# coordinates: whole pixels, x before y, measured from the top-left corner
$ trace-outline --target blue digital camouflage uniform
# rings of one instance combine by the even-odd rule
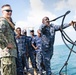
[[[30,36],[26,36],[26,39],[28,48],[27,52],[28,50],[28,59],[30,56],[31,64],[32,62],[32,67],[35,68],[36,66],[35,55],[34,56],[35,51],[32,46],[31,41],[32,43],[32,37]]]
[[[36,62],[37,68],[39,73],[41,73],[42,69],[41,65],[42,59],[42,47],[41,49],[42,46],[41,37],[36,36],[32,41],[32,44],[34,44],[35,42],[36,46],[34,46],[39,48],[36,50],[35,49],[36,53]]]
[[[28,71],[28,66],[26,54],[26,45],[27,45],[25,37],[26,39],[26,37],[22,35],[18,38],[16,38],[17,48],[18,46],[18,51],[17,64],[17,74],[19,75],[23,75],[24,69],[25,66]]]
[[[36,65],[36,53],[34,48],[32,46],[32,51],[33,57],[32,57],[34,61],[31,63],[35,63],[33,65],[33,68],[37,69],[35,68],[37,68]],[[31,37],[33,41],[37,35],[33,35],[35,36]],[[32,40],[31,43],[32,45]],[[35,43],[34,44],[35,46]]]
[[[0,50],[1,64],[1,75],[17,75],[16,70],[16,63],[17,53],[15,41],[14,35],[14,31],[7,20],[6,19],[2,17],[1,19],[0,17]],[[7,47],[8,43],[12,43],[13,47],[12,49],[8,49]]]
[[[52,57],[53,53],[53,48],[55,36],[55,32],[59,30],[60,28],[60,26],[56,25],[50,24],[50,26],[45,26],[47,25],[42,24],[40,28],[42,40],[42,45],[43,57],[45,58],[43,58],[46,72],[47,75],[51,75],[51,72],[50,61]],[[65,28],[69,26],[70,25],[66,24],[62,27]]]

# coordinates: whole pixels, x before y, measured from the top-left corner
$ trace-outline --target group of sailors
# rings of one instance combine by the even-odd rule
[[[29,59],[30,57],[31,64],[34,71],[34,75],[38,75],[37,74],[41,75],[42,73],[45,69],[43,65],[43,59],[42,61],[43,58],[41,46],[41,35],[37,30],[37,35],[34,34],[34,30],[30,30],[30,35],[32,36],[27,36],[27,31],[25,30],[22,31],[20,27],[17,27],[16,30],[16,35],[15,36],[17,48],[17,74],[19,75],[23,75],[26,69],[26,74],[28,74],[30,69],[31,69],[29,63]]]

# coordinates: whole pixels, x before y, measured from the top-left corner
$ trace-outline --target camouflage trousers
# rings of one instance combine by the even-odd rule
[[[4,57],[2,58],[1,59],[1,75],[17,75],[16,70],[16,62],[15,57]]]
[[[41,73],[42,69],[41,65],[42,59],[42,52],[40,51],[36,51],[36,62],[37,68],[39,73]]]

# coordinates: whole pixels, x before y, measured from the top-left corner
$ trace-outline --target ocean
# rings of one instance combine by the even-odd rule
[[[70,50],[64,45],[58,45],[54,46],[54,52],[53,56],[51,60],[51,66],[50,64],[52,72],[57,75],[59,75],[59,71],[60,71],[64,64],[67,59],[70,52]],[[67,70],[66,67],[63,68],[62,73],[64,73],[64,75],[76,75],[76,53],[72,52],[67,65]],[[74,46],[74,51],[76,51],[76,48]],[[73,47],[71,45],[68,46]]]

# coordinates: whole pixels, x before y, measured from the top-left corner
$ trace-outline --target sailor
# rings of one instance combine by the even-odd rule
[[[17,75],[16,70],[16,62],[17,52],[15,40],[14,36],[14,32],[15,26],[14,28],[14,23],[13,23],[11,18],[12,12],[11,6],[8,4],[4,4],[6,5],[3,5],[1,9],[2,9],[2,11],[3,17],[0,17],[0,50],[1,64],[1,75]]]
[[[41,42],[42,44],[41,39],[41,35],[37,30],[38,35],[32,40],[32,45],[36,52],[36,61],[37,69],[37,73],[41,75],[42,73],[42,68],[41,64],[42,60],[42,51],[41,44],[42,46]],[[36,45],[34,45],[35,42]]]
[[[52,24],[51,25],[48,17],[44,17],[42,20],[42,23],[44,23],[40,26],[39,31],[41,33],[42,43],[42,47],[43,59],[44,63],[43,61],[45,67],[46,73],[46,75],[51,75],[52,74],[51,70],[50,63],[53,53],[53,47],[54,49],[53,45],[54,46],[55,32],[59,30],[60,30],[61,26]],[[72,22],[68,24],[64,24],[63,27],[64,28],[66,28],[73,24]]]

